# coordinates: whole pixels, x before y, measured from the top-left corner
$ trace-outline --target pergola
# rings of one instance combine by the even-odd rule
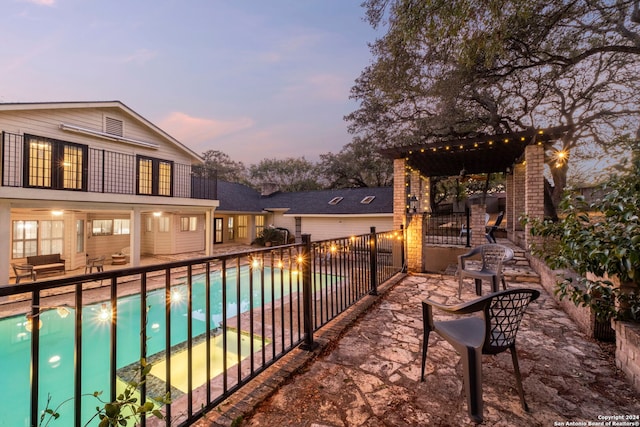
[[[534,144],[541,144],[545,146],[563,136],[568,130],[567,126],[537,130],[536,129],[497,135],[481,135],[477,137],[430,142],[416,145],[394,147],[382,150],[383,154],[394,159],[405,158],[408,166],[420,172],[421,176],[432,177],[440,176],[445,177],[459,175],[460,171],[464,170],[469,174],[494,173],[502,173],[511,171],[514,164],[519,163],[523,158],[526,146]]]
[[[428,205],[423,202],[429,198],[429,178],[459,176],[463,170],[467,175],[497,173],[506,173],[507,203],[506,213],[507,231],[510,239],[529,246],[527,229],[522,235],[523,242],[517,241],[516,232],[522,231],[518,218],[523,214],[532,217],[544,217],[544,151],[551,144],[566,134],[570,127],[563,126],[544,129],[536,129],[497,135],[479,135],[475,137],[434,141],[414,145],[393,147],[382,151],[383,155],[394,159],[394,225],[399,227],[402,223],[406,228],[408,239],[412,239],[408,255],[409,268],[422,270],[424,255],[418,248],[424,248],[423,242],[422,217]],[[472,217],[471,226],[473,246],[484,242],[484,206],[472,206]],[[407,214],[408,200],[418,200],[419,205],[426,207],[413,214]],[[417,248],[412,256],[411,247]]]

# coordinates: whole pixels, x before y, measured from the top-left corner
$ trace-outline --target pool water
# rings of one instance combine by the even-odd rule
[[[0,319],[0,361],[2,368],[0,379],[0,427],[29,427],[31,333],[26,330],[27,319],[23,315]],[[55,310],[46,310],[40,314],[40,378],[39,405],[43,411],[50,395],[49,408],[56,409],[60,403],[73,397],[75,317],[74,312],[62,319]],[[109,399],[110,330],[109,301],[82,307],[82,391],[89,395],[96,391],[102,391],[102,399]],[[140,316],[141,304],[139,294],[117,299],[117,370],[140,361]],[[165,289],[147,292],[147,357],[165,351]],[[229,270],[227,277],[227,318],[238,316],[238,306],[242,313],[250,308],[249,268],[240,271],[240,298],[236,293],[237,281],[236,270]],[[179,291],[185,298],[172,297],[171,316],[171,347],[187,341],[186,285],[172,286],[172,295]],[[205,277],[194,277],[192,288],[192,336],[197,337],[205,333]],[[212,272],[211,277],[211,328],[217,328],[222,323],[222,290],[220,272]],[[272,271],[257,271],[253,272],[253,305],[259,307],[263,290],[265,303],[271,303],[271,283]],[[172,352],[172,385],[186,393],[186,352]],[[249,356],[251,339],[242,339],[241,354],[237,355],[236,338],[230,339],[227,346],[228,367]],[[273,292],[276,301],[289,293],[289,271],[273,270],[275,288]],[[212,378],[222,372],[222,334],[211,341],[212,355]],[[73,399],[59,407],[61,417],[50,424],[53,426],[73,425]],[[203,355],[193,358],[193,388],[206,382],[204,371],[205,359]],[[87,396],[82,398],[82,418],[84,424],[94,414],[97,406],[102,406],[93,396]],[[164,358],[152,370],[153,375],[164,379]],[[261,348],[261,339],[254,337],[254,352]],[[265,279],[264,290],[260,288],[260,277],[263,273]],[[226,335],[237,337],[235,332]],[[297,286],[294,277],[293,290]]]

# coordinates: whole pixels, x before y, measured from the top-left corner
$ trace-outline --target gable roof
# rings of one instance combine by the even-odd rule
[[[218,180],[217,185],[217,197],[220,204],[216,211],[250,212],[259,213],[263,211],[260,193],[247,185]]]
[[[372,188],[366,187],[364,188],[353,188],[313,191],[285,193],[276,193],[263,199],[265,209],[289,208],[286,215],[362,215],[393,214],[393,187],[382,187]],[[361,203],[367,196],[373,196],[369,203]],[[329,203],[333,200],[338,203]]]
[[[204,162],[202,157],[144,117],[134,111],[120,101],[97,101],[75,102],[36,102],[14,103],[0,103],[0,111],[36,110],[67,109],[100,108],[114,108],[120,110],[135,120],[140,122],[162,138],[167,140],[181,150],[185,152],[199,162]]]
[[[218,181],[218,197],[220,204],[218,211],[250,212],[260,212],[274,210],[285,211],[285,215],[387,215],[393,213],[393,187],[366,188],[354,188],[312,191],[290,192],[279,192],[266,196],[261,196],[259,192],[243,184]],[[330,204],[330,200],[341,198],[338,203]],[[361,203],[367,197],[372,198],[369,203]]]

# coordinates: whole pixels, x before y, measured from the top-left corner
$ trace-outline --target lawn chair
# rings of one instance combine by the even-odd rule
[[[20,264],[10,263],[13,269],[15,274],[15,283],[19,285],[21,278],[29,278],[33,281],[36,281],[36,273],[33,265],[27,264]]]
[[[482,372],[482,354],[495,355],[508,349],[511,353],[519,396],[523,410],[529,411],[524,395],[515,344],[516,335],[520,322],[529,303],[539,297],[540,292],[532,289],[510,289],[491,294],[473,301],[453,306],[447,306],[428,300],[422,301],[423,315],[423,337],[421,378],[423,382],[425,369],[429,335],[432,330],[452,345],[461,356],[463,366],[464,384],[467,400],[469,416],[475,423],[483,423]],[[482,317],[473,316],[444,321],[433,321],[433,307],[458,316],[478,312],[482,312]]]
[[[500,212],[497,217],[496,220],[492,226],[487,226],[486,228],[486,232],[485,236],[489,242],[490,243],[496,243],[496,240],[494,234],[495,232],[498,228],[502,221],[504,217],[504,212]]]
[[[458,256],[459,291],[457,296],[460,297],[464,278],[469,277],[475,279],[476,293],[478,296],[482,295],[482,280],[490,280],[492,292],[499,291],[498,280],[502,280],[503,289],[506,289],[506,284],[503,273],[503,264],[512,259],[514,255],[513,251],[509,248],[505,246],[497,244],[486,244],[477,247],[466,253]],[[468,268],[466,259],[480,255],[481,265],[479,269],[474,269]]]
[[[102,256],[93,258],[87,258],[87,261],[85,267],[85,274],[90,273],[92,273],[95,267],[97,272],[102,272],[104,268],[104,265],[105,257],[103,254]]]

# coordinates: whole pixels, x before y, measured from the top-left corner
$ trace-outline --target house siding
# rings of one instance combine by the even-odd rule
[[[186,214],[177,216],[177,227],[174,227],[176,235],[174,253],[184,253],[204,250],[205,244],[205,215],[195,215]],[[193,217],[194,215],[197,219],[197,227],[196,231],[181,231],[180,222],[182,217]]]
[[[377,232],[381,232],[393,230],[393,217],[390,215],[386,217],[359,217],[355,218],[343,217],[328,218],[324,217],[302,217],[301,228],[303,234],[310,234],[312,241],[331,239],[332,238],[366,234],[370,232],[370,227],[375,227]],[[293,227],[287,227],[293,232],[295,229],[295,222]]]
[[[193,158],[158,134],[153,132],[139,121],[115,108],[89,108],[77,109],[71,108],[69,109],[35,110],[0,111],[0,130],[21,135],[29,134],[87,145],[95,149],[111,150],[133,155],[139,154],[191,164]],[[158,149],[149,148],[63,130],[59,127],[61,123],[77,126],[99,132],[103,132],[103,123],[105,115],[124,121],[124,137],[136,140],[155,143],[159,145]]]

